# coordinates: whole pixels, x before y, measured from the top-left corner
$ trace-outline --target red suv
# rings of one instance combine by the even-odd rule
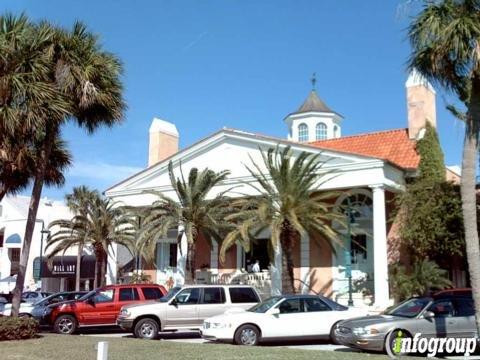
[[[130,284],[128,285],[112,285],[100,288],[90,292],[77,300],[64,303],[54,307],[51,312],[49,318],[49,322],[57,333],[64,334],[73,334],[78,328],[85,327],[91,327],[112,326],[116,326],[116,318],[122,306],[144,302],[150,300],[156,300],[164,296],[167,292],[163,286],[152,284]]]

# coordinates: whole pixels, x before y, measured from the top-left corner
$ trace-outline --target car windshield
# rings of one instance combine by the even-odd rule
[[[63,294],[53,294],[45,298],[43,298],[37,301],[33,304],[34,306],[45,305],[49,304],[53,298],[55,298],[63,296]]]
[[[167,302],[175,296],[181,289],[181,287],[172,287],[174,288],[170,289],[168,293],[164,296],[157,300],[160,302]]]
[[[94,296],[97,292],[97,290],[93,290],[89,292],[84,295],[77,300],[82,301],[83,301],[91,297],[92,296]]]
[[[282,297],[280,296],[273,296],[275,297],[271,297],[260,303],[247,310],[248,311],[250,312],[263,313],[267,312],[270,308],[274,306],[278,301],[282,299]]]
[[[386,314],[395,316],[411,318],[415,317],[431,302],[432,298],[412,298],[401,303],[397,306],[392,309],[387,311]]]

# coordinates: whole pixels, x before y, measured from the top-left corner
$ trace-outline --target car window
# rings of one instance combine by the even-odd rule
[[[178,305],[179,304],[197,304],[199,300],[200,294],[200,288],[187,288],[178,293],[175,298]]]
[[[220,304],[225,302],[225,296],[223,288],[218,287],[212,288],[214,287],[203,288],[203,299],[201,303],[206,304]]]
[[[472,298],[459,298],[455,300],[456,316],[474,316],[475,312],[474,303]]]
[[[430,302],[432,298],[413,298],[403,302],[391,309],[386,312],[386,314],[396,316],[402,317],[413,318],[417,316]]]
[[[230,287],[229,290],[230,298],[232,303],[255,303],[260,301],[257,294],[256,293],[252,288],[242,287],[234,288],[236,287]]]
[[[147,300],[158,299],[162,297],[163,295],[159,288],[151,287],[152,288],[148,287],[149,288],[142,288],[142,292],[145,299]]]
[[[306,312],[330,311],[331,311],[330,307],[325,304],[324,302],[317,298],[305,298],[304,301],[304,307]]]
[[[441,300],[440,301],[436,301],[428,307],[427,311],[430,311],[434,313],[436,318],[446,317],[450,317],[454,315],[454,308],[451,300]]]
[[[302,312],[301,306],[301,302],[299,298],[294,298],[296,299],[289,299],[282,302],[278,307],[280,311],[281,314],[294,313],[298,313]]]
[[[95,303],[99,303],[112,302],[114,298],[114,289],[106,289],[108,290],[99,291],[99,292],[95,294],[94,299]]]
[[[119,290],[119,301],[132,301],[139,300],[139,296],[136,288],[123,288]]]

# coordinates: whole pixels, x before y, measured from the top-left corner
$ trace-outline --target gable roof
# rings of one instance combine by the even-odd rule
[[[417,168],[420,160],[420,157],[416,150],[416,141],[409,138],[408,133],[408,129],[395,129],[362,134],[312,142],[310,144],[320,148],[341,151],[359,155],[374,157],[386,160],[404,169],[412,170]]]

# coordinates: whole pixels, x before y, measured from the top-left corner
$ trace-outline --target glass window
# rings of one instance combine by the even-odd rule
[[[316,126],[316,140],[323,140],[327,139],[327,128],[326,124],[322,123],[318,123]]]
[[[163,295],[159,288],[155,288],[151,287],[153,288],[142,288],[143,295],[146,300],[158,299],[162,297]]]
[[[430,305],[428,309],[427,310],[432,312],[434,313],[436,318],[441,317],[439,318],[446,317],[452,317],[454,314],[454,308],[452,303],[451,300],[440,300],[442,301],[437,301]]]
[[[95,303],[101,303],[108,302],[112,302],[114,298],[114,289],[108,289],[99,292],[95,294],[94,299]]]
[[[298,313],[302,312],[300,298],[294,298],[296,299],[291,299],[283,301],[279,306],[278,305],[281,314],[292,313]]]
[[[156,262],[157,268],[161,270],[165,270],[171,267],[177,267],[177,243],[162,242],[158,242],[156,250],[157,258]]]
[[[123,288],[119,290],[119,301],[132,301],[139,300],[139,296],[136,288]]]
[[[389,315],[404,317],[412,318],[418,315],[427,305],[431,300],[430,298],[414,298],[401,303],[386,313]]]
[[[203,293],[203,299],[202,303],[205,304],[220,304],[225,302],[225,296],[223,288],[204,288]]]
[[[175,299],[176,299],[177,304],[197,304],[199,300],[200,294],[200,289],[198,288],[187,288],[182,291],[176,295]]]
[[[304,301],[305,311],[308,312],[329,311],[331,310],[329,306],[327,306],[324,302],[317,298],[305,298]]]
[[[338,136],[338,126],[335,125],[334,128],[334,138],[337,138]]]
[[[455,300],[456,312],[456,316],[474,316],[475,312],[474,303],[472,298],[459,298]]]
[[[252,288],[243,287],[239,287],[237,288],[229,288],[229,292],[232,304],[233,303],[255,303],[260,301],[260,300],[255,292]]]
[[[366,259],[367,259],[367,238],[365,234],[358,234],[360,235],[355,235],[350,238],[352,238],[351,247],[351,254],[352,264],[356,264],[361,262]]]
[[[279,301],[283,298],[279,296],[274,296],[276,297],[271,297],[256,305],[249,309],[248,310],[249,312],[264,313],[266,312]]]
[[[309,140],[308,127],[305,123],[303,123],[298,126],[298,141],[302,142],[307,141]]]

